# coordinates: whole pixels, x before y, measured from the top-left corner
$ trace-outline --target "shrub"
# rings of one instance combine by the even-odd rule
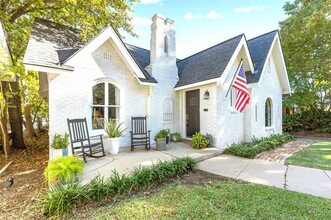
[[[238,144],[234,144],[224,150],[224,153],[237,156],[249,158],[253,158],[258,154],[264,151],[265,151],[279,147],[283,144],[292,140],[294,139],[291,135],[285,134],[279,135],[281,134],[274,134],[270,136],[270,137],[258,139],[254,137],[251,142],[247,143],[243,142]]]
[[[193,148],[198,149],[202,148],[206,148],[208,144],[208,142],[205,136],[200,133],[201,132],[196,132],[192,137],[192,144]]]
[[[324,130],[325,128],[326,132],[331,126],[331,112],[329,111],[318,110],[316,111],[310,111],[306,110],[308,111],[303,111],[290,115],[285,115],[283,118],[283,130],[286,132],[310,131],[315,131],[319,132]]]
[[[65,133],[64,135],[59,134],[55,134],[52,141],[51,147],[54,149],[60,149],[67,148],[67,147],[69,144],[69,134]]]
[[[156,139],[164,138],[168,135],[170,134],[170,129],[163,129],[159,131],[156,135],[154,139],[156,142]]]
[[[79,174],[83,172],[84,164],[84,162],[79,160],[74,156],[71,156],[67,157],[60,157],[49,162],[49,163],[44,172],[44,175],[46,179],[50,182],[59,181],[63,181],[70,182],[70,181],[75,179],[77,174]]]
[[[173,132],[175,133],[170,134],[172,140],[174,136],[174,139],[175,137],[176,141],[180,141],[182,137],[181,138],[181,133],[177,132]]]
[[[72,206],[81,204],[91,200],[98,201],[110,196],[117,194],[130,193],[132,189],[137,190],[144,187],[148,187],[154,184],[154,183],[179,174],[182,174],[195,168],[197,164],[193,158],[187,157],[179,158],[169,161],[160,162],[150,167],[138,167],[129,175],[120,175],[116,170],[112,171],[111,177],[105,181],[103,178],[97,177],[88,183],[83,185],[77,182],[70,182],[66,185],[57,184],[52,186],[48,192],[39,201],[47,215],[59,215],[69,210]]]

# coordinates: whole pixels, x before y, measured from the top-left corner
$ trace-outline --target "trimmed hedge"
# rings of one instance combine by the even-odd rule
[[[233,155],[248,158],[253,158],[258,154],[264,151],[265,151],[279,147],[283,144],[293,140],[292,136],[288,134],[284,134],[280,135],[276,134],[269,137],[259,139],[253,138],[252,142],[247,143],[243,142],[238,144],[234,144],[224,150],[225,155],[226,154]]]
[[[283,118],[283,130],[286,132],[310,131],[315,131],[319,133],[330,133],[331,131],[331,112],[329,111],[328,111],[319,110],[314,112],[312,111],[303,111],[295,114],[289,115],[284,115]]]
[[[100,201],[106,198],[110,198],[118,194],[130,193],[133,190],[138,190],[147,187],[149,187],[158,182],[165,180],[166,178],[173,177],[180,174],[183,174],[194,169],[197,164],[193,158],[189,157],[185,157],[181,158],[178,158],[171,161],[160,162],[149,167],[138,167],[129,175],[120,175],[117,171],[113,170],[110,178],[106,180],[98,176],[88,183],[83,185],[79,182],[70,182],[66,185],[57,184],[51,187],[49,191],[39,200],[39,203],[43,208],[45,215],[50,216],[54,215],[59,216],[74,206],[87,203],[89,201]]]

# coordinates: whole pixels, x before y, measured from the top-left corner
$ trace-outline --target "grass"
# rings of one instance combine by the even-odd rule
[[[300,219],[331,219],[331,200],[326,199],[280,189],[272,188],[254,184],[239,183],[231,181],[218,181],[210,185],[186,185],[179,182],[167,185],[161,188],[155,193],[149,196],[141,193],[123,200],[114,204],[95,209],[89,209],[88,213],[83,213],[84,217],[96,219],[199,219]],[[80,218],[78,215],[72,219]]]
[[[309,147],[302,150],[294,154],[288,158],[285,162],[286,164],[291,165],[295,165],[313,168],[317,168],[322,169],[331,170],[331,142],[317,142],[319,143],[315,143]]]
[[[253,158],[260,153],[266,151],[277,148],[282,146],[282,144],[286,143],[294,139],[293,138],[293,137],[287,134],[274,134],[270,136],[257,139],[259,138],[253,138],[251,142],[243,142],[236,144],[234,144],[225,149],[224,152],[226,154],[238,156],[248,158]]]

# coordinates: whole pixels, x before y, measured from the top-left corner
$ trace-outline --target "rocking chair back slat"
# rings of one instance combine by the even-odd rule
[[[147,130],[147,122],[146,117],[131,117],[131,125],[132,131],[130,131],[131,135],[131,148],[132,152],[134,150],[134,146],[143,145],[147,146],[146,147],[146,149],[150,149],[150,130]]]
[[[102,135],[98,135],[99,139],[100,140],[95,140],[91,141],[88,130],[87,121],[86,123],[86,118],[82,118],[84,119],[67,119],[70,138],[71,145],[72,149],[72,154],[82,154],[83,156],[84,161],[86,162],[85,156],[95,157],[100,157],[105,156],[104,148],[103,144]],[[95,154],[99,154],[97,153],[101,153],[101,156],[95,156]]]

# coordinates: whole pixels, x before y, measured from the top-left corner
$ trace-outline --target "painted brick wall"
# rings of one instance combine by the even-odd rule
[[[56,133],[63,133],[68,132],[66,118],[78,118],[87,117],[91,129],[92,99],[92,87],[97,83],[101,81],[107,81],[117,86],[120,90],[120,106],[120,120],[125,122],[126,129],[125,134],[121,141],[121,146],[128,146],[130,143],[129,131],[131,130],[131,116],[143,116],[147,115],[147,106],[148,86],[139,85],[138,81],[129,71],[116,51],[109,41],[107,41],[91,55],[85,55],[78,58],[74,73],[65,74],[56,76],[49,84],[50,134],[51,138]],[[104,59],[104,53],[111,55],[111,60]],[[94,130],[93,133],[102,133],[102,130]]]
[[[151,130],[152,142],[153,144],[155,134],[162,129],[168,128],[173,132],[179,130],[179,124],[176,104],[178,96],[173,89],[178,79],[175,52],[175,37],[174,24],[171,22],[160,22],[166,27],[157,27],[169,32],[169,53],[165,54],[158,52],[150,67],[151,73],[158,82],[156,86],[143,86],[139,84],[137,80],[127,67],[117,52],[111,40],[107,41],[95,51],[91,54],[82,54],[74,58],[71,62],[75,68],[73,73],[57,75],[50,75],[49,91],[50,127],[49,131],[51,140],[55,133],[63,133],[68,132],[66,119],[87,117],[90,130],[91,130],[92,100],[92,87],[99,82],[105,81],[113,84],[119,88],[120,92],[120,121],[124,121],[127,128],[125,134],[120,143],[121,147],[130,146],[131,116],[148,116],[148,129]],[[163,122],[164,99],[168,99],[173,105],[173,122]],[[93,130],[93,133],[104,133],[103,130]],[[161,37],[157,34],[165,34],[159,29],[155,37]],[[104,141],[107,149],[109,141]],[[165,41],[157,41],[161,45]],[[158,44],[157,48],[161,48],[163,46]],[[111,60],[105,58],[110,56]]]
[[[250,109],[252,113],[251,122],[251,130],[253,131],[250,136],[246,136],[246,141],[251,140],[252,136],[258,137],[269,136],[267,135],[282,133],[282,92],[278,77],[277,70],[275,66],[275,62],[273,56],[271,56],[270,61],[270,70],[268,70],[268,64],[266,67],[264,72],[261,77],[257,88],[254,88],[252,94],[253,99],[250,105]],[[265,103],[267,98],[271,98],[272,102],[272,127],[265,127]],[[255,105],[257,105],[257,119],[255,116]],[[248,126],[246,129],[250,129]]]

